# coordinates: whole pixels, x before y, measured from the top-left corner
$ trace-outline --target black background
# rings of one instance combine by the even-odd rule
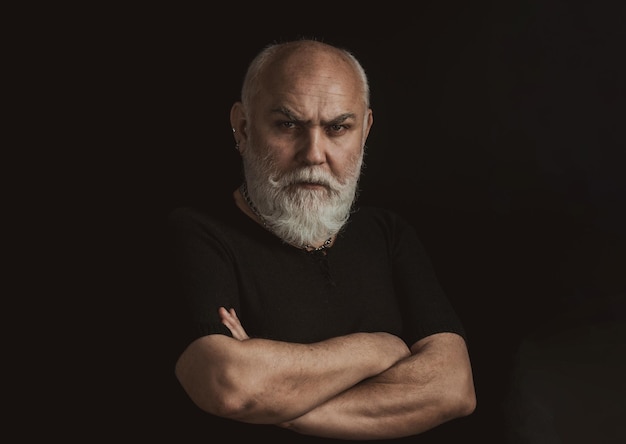
[[[170,296],[162,288],[163,225],[167,214],[176,206],[210,200],[214,193],[230,191],[240,183],[239,160],[230,130],[229,116],[249,60],[268,42],[311,36],[352,50],[370,75],[374,124],[370,134],[360,202],[393,208],[414,223],[431,256],[439,278],[467,327],[478,398],[477,413],[431,433],[433,441],[469,436],[499,443],[504,429],[503,408],[515,352],[523,339],[572,310],[596,310],[624,297],[626,181],[624,177],[625,121],[625,9],[620,3],[516,0],[507,2],[418,2],[415,6],[385,5],[369,10],[350,4],[294,8],[290,5],[207,8],[200,10],[158,7],[83,12],[79,21],[57,29],[61,43],[47,43],[64,91],[55,90],[73,117],[68,144],[77,148],[72,160],[80,165],[64,178],[78,216],[70,227],[88,243],[95,260],[83,263],[85,282],[99,305],[84,316],[94,337],[102,340],[92,368],[103,373],[96,384],[103,392],[99,401],[114,397],[114,413],[89,415],[102,433],[116,434],[122,428],[147,440],[158,439],[169,401],[159,385],[171,374],[159,355]],[[97,396],[81,393],[89,403]]]

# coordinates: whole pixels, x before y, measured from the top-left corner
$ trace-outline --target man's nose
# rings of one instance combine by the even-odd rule
[[[319,129],[312,129],[306,133],[308,134],[300,141],[299,154],[300,159],[311,165],[318,165],[324,163],[326,159],[326,145],[325,147],[326,139]]]

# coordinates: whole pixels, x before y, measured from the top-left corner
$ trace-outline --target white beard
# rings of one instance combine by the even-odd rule
[[[316,246],[321,244],[330,237],[337,234],[347,222],[358,193],[358,181],[363,160],[363,152],[358,156],[347,170],[344,178],[340,180],[321,168],[308,166],[284,173],[277,171],[271,158],[258,156],[251,145],[243,158],[244,169],[249,196],[269,229],[284,241],[297,246],[311,245]],[[296,185],[303,182],[321,184],[325,189],[309,190]]]

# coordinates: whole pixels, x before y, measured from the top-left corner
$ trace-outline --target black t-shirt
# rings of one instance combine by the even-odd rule
[[[218,314],[218,307],[234,308],[248,336],[300,343],[310,343],[349,333],[383,331],[398,335],[410,346],[421,338],[440,332],[453,332],[466,336],[462,325],[437,280],[427,255],[412,226],[396,214],[380,208],[362,207],[352,213],[348,222],[326,254],[308,252],[285,243],[246,215],[230,200],[224,205],[213,205],[211,209],[186,207],[177,209],[170,214],[173,268],[172,308],[178,304],[179,318],[176,323],[172,362],[196,338],[209,334],[231,334],[221,323]],[[217,420],[226,424],[230,421]]]

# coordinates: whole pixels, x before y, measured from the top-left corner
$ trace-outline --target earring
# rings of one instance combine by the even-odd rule
[[[240,147],[240,146],[238,141],[236,140],[235,148],[238,152]],[[233,127],[231,128],[233,133],[237,132],[235,131],[237,130]]]

